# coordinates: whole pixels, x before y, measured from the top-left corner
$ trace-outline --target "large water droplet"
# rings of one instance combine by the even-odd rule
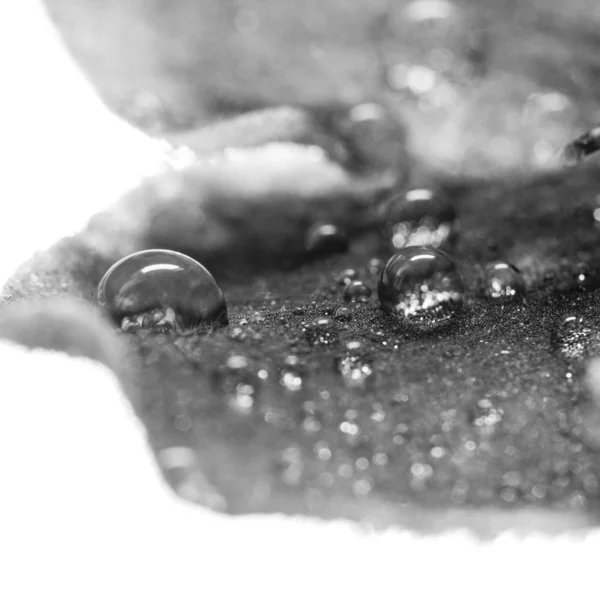
[[[349,246],[349,242],[345,232],[341,230],[338,226],[331,224],[318,224],[309,229],[306,235],[305,248],[310,254],[322,256],[338,253],[343,253],[347,251]]]
[[[203,324],[227,324],[228,318],[224,294],[210,273],[199,263],[184,254],[166,250],[148,250],[131,254],[113,265],[99,283],[96,294],[96,301],[125,330],[144,328],[159,331],[174,331],[181,333],[193,331]]]
[[[488,298],[501,302],[511,301],[525,295],[525,282],[521,272],[511,264],[500,261],[487,265],[484,273],[485,289],[485,293]]]
[[[371,288],[361,281],[353,281],[348,284],[344,292],[344,300],[347,302],[357,302],[364,303],[368,301],[371,296],[372,292]]]
[[[450,323],[457,315],[463,304],[465,288],[462,272],[456,262],[444,252],[432,248],[410,247],[402,250],[390,258],[382,272],[379,282],[378,293],[383,310],[397,316],[407,325],[426,330],[436,328]]]
[[[425,188],[411,190],[405,193],[393,196],[384,206],[382,211],[383,235],[390,240],[393,248],[398,249],[411,246],[428,246],[439,247],[450,239],[456,230],[456,213],[453,207],[445,197],[438,192]]]

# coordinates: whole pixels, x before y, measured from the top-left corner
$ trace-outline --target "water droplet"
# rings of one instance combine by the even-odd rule
[[[485,293],[488,298],[501,302],[511,301],[516,299],[525,295],[525,281],[520,271],[514,266],[506,262],[499,261],[490,264],[486,266],[484,276]]]
[[[557,351],[568,361],[579,361],[587,359],[590,355],[599,353],[600,349],[600,336],[590,322],[581,315],[567,315],[558,321],[552,336],[552,342]]]
[[[344,291],[344,300],[347,302],[355,302],[364,303],[368,301],[371,296],[372,292],[371,288],[361,281],[353,281],[349,283]]]
[[[390,240],[393,248],[399,249],[410,246],[427,246],[440,247],[450,239],[457,229],[456,213],[453,207],[443,195],[430,189],[423,188],[411,190],[404,194],[394,196],[382,206],[380,217],[383,224],[383,234],[386,240]]]
[[[224,295],[212,276],[202,265],[184,254],[165,250],[148,250],[132,254],[114,264],[106,273],[98,285],[95,300],[103,308],[126,330],[145,328],[157,331],[173,331],[180,333],[194,331],[203,324],[226,324],[228,320]]]
[[[340,273],[337,278],[337,282],[341,285],[347,286],[353,281],[358,279],[358,273],[353,269],[346,269]]]
[[[352,315],[350,309],[347,307],[343,306],[338,308],[335,312],[334,317],[336,320],[343,321],[349,321],[352,319]]]
[[[449,324],[458,314],[464,300],[464,282],[462,273],[456,262],[444,252],[430,248],[412,247],[401,250],[389,260],[381,274],[378,289],[379,300],[384,311],[396,315],[404,324],[424,330],[430,330]]]
[[[338,341],[338,335],[334,320],[325,317],[317,319],[305,328],[305,334],[309,343],[315,346],[326,346],[334,344]]]
[[[349,242],[346,233],[334,224],[317,224],[309,229],[306,235],[305,248],[311,254],[317,256],[324,256],[339,253],[343,253],[347,251],[349,246]]]

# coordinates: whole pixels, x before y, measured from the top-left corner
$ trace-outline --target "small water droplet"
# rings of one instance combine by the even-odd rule
[[[457,222],[456,213],[453,207],[443,195],[431,189],[422,188],[410,190],[404,194],[395,195],[384,204],[381,210],[381,220],[383,224],[383,234],[386,240],[390,240],[392,248],[399,249],[411,246],[426,246],[439,247],[446,243],[457,230]]]
[[[511,301],[519,298],[525,296],[525,282],[522,274],[515,266],[503,261],[499,261],[487,265],[485,269],[484,278],[485,293],[487,297],[496,301],[503,302]]]
[[[348,284],[344,292],[344,300],[347,302],[355,302],[364,303],[368,301],[371,296],[372,292],[371,288],[361,281],[353,281]]]
[[[148,250],[132,254],[114,264],[106,273],[98,285],[95,299],[98,305],[104,309],[127,331],[144,328],[159,332],[172,331],[183,333],[193,331],[203,324],[226,324],[228,320],[224,295],[212,276],[202,265],[184,254],[165,250]]]
[[[309,229],[306,235],[305,248],[311,254],[317,256],[324,256],[339,253],[343,253],[347,251],[349,246],[349,241],[346,233],[337,226],[332,224],[317,224]]]
[[[351,310],[347,307],[344,306],[340,307],[335,311],[334,318],[339,321],[349,321],[352,319],[352,315]]]
[[[400,251],[389,260],[381,274],[378,289],[379,298],[383,310],[399,317],[404,324],[424,330],[434,329],[450,323],[458,314],[463,304],[465,288],[462,272],[456,262],[444,252],[432,248],[410,247]]]

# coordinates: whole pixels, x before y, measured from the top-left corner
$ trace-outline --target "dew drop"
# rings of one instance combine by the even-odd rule
[[[339,253],[343,253],[347,251],[349,246],[348,238],[345,232],[335,225],[331,224],[317,224],[309,229],[306,235],[305,248],[310,254],[318,256],[324,256]]]
[[[506,262],[499,261],[490,264],[486,266],[484,275],[485,295],[491,299],[500,302],[508,302],[519,298],[525,296],[525,281],[520,271],[514,266]]]
[[[344,300],[347,302],[355,302],[364,303],[368,301],[371,296],[372,292],[371,288],[361,281],[353,281],[348,284],[344,292]]]
[[[392,248],[399,249],[410,246],[427,246],[440,247],[450,239],[457,229],[457,220],[456,213],[453,207],[443,195],[433,190],[425,188],[411,190],[405,193],[394,196],[382,206],[380,217],[383,224],[383,234],[386,240],[390,240]]]
[[[352,319],[352,315],[350,309],[347,307],[344,306],[340,307],[335,311],[334,318],[339,321],[349,321]]]
[[[432,248],[410,247],[402,250],[390,258],[381,274],[378,287],[378,294],[383,310],[399,317],[404,324],[423,330],[432,330],[450,323],[454,320],[463,304],[465,288],[462,272],[456,262],[444,252]]]
[[[159,332],[172,331],[179,333],[194,331],[203,324],[226,324],[228,320],[226,304],[223,292],[207,269],[191,258],[181,253],[165,250],[147,250],[132,254],[114,264],[106,273],[98,285],[95,300],[126,331],[148,329]]]

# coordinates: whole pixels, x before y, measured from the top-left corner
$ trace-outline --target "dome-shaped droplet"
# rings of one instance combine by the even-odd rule
[[[438,192],[427,188],[419,188],[394,196],[383,205],[381,218],[383,225],[383,234],[391,243],[392,248],[399,249],[411,246],[429,246],[438,247],[447,242],[455,232],[457,223],[455,210],[446,198]]]
[[[516,267],[506,262],[499,261],[490,264],[486,266],[484,275],[485,295],[489,298],[501,302],[511,301],[525,295],[525,282],[522,274]]]
[[[344,292],[344,300],[347,302],[359,302],[363,303],[368,301],[371,296],[372,292],[371,288],[361,281],[357,280],[358,281],[353,281],[348,284]]]
[[[212,276],[200,263],[181,253],[165,250],[147,250],[132,254],[114,264],[105,274],[97,287],[96,300],[125,331],[144,328],[159,331],[174,331],[180,333],[193,331],[203,324],[227,324],[228,318],[224,295]]]
[[[349,246],[349,242],[346,233],[334,224],[319,224],[310,228],[306,234],[305,247],[310,254],[323,256],[331,254],[347,252]]]
[[[463,304],[465,288],[462,272],[456,262],[444,252],[432,248],[418,247],[410,247],[402,250],[390,258],[383,270],[379,279],[378,294],[383,310],[397,316],[407,325],[426,330],[433,329],[450,323],[458,313]]]
[[[339,321],[350,321],[352,318],[352,314],[349,308],[344,306],[342,306],[337,309],[334,314],[334,318]]]

